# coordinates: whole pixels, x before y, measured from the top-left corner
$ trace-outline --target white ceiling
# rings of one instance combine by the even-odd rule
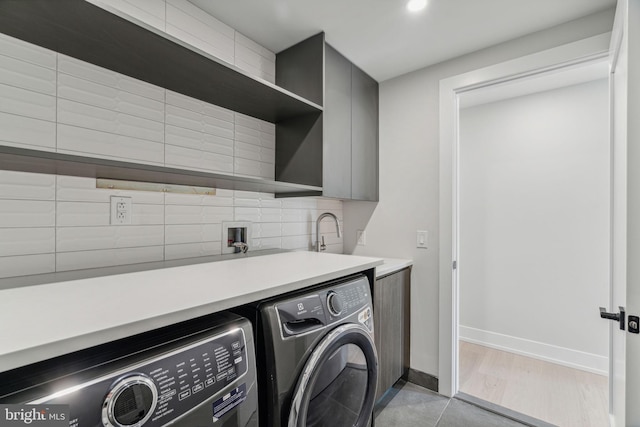
[[[427,8],[417,14],[408,13],[405,0],[189,0],[204,10],[270,50],[277,53],[321,31],[326,33],[326,41],[379,82],[430,65],[597,12],[615,5],[616,0],[429,0]]]

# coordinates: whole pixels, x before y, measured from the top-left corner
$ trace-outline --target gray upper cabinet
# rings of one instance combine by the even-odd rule
[[[352,101],[351,62],[327,44],[325,51],[325,106],[323,124],[323,195],[330,197],[351,199],[352,195]]]
[[[357,67],[352,66],[351,75],[351,92],[352,96],[351,109],[352,134],[351,145],[351,198],[357,200],[378,201],[378,184],[379,180],[378,165],[379,142],[378,135],[378,83]]]
[[[337,198],[374,201],[378,201],[378,83],[330,46],[325,46],[325,89],[323,154],[323,195]]]
[[[324,33],[319,33],[277,54],[276,59],[276,81],[277,85],[298,95],[319,103],[318,89],[322,94],[323,112],[318,115],[308,114],[304,120],[299,117],[276,122],[276,177],[278,181],[290,182],[323,187],[323,196],[335,198],[374,201],[378,201],[378,83],[336,50],[325,42]]]

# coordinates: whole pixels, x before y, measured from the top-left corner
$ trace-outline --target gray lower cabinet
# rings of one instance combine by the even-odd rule
[[[374,301],[374,315],[375,341],[379,362],[378,371],[379,375],[376,401],[399,379],[407,374],[409,367],[410,329],[410,267],[375,280],[373,293]]]

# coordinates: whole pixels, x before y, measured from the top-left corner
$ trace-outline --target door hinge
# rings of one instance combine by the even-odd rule
[[[452,269],[455,270],[457,269],[457,261],[454,260],[452,264]]]

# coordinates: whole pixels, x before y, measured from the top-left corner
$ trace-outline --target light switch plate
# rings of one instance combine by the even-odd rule
[[[356,233],[357,241],[357,245],[361,246],[365,246],[366,244],[366,231],[364,230],[357,230]]]
[[[419,248],[428,248],[428,232],[423,230],[418,230],[417,233],[417,238],[416,247]]]

